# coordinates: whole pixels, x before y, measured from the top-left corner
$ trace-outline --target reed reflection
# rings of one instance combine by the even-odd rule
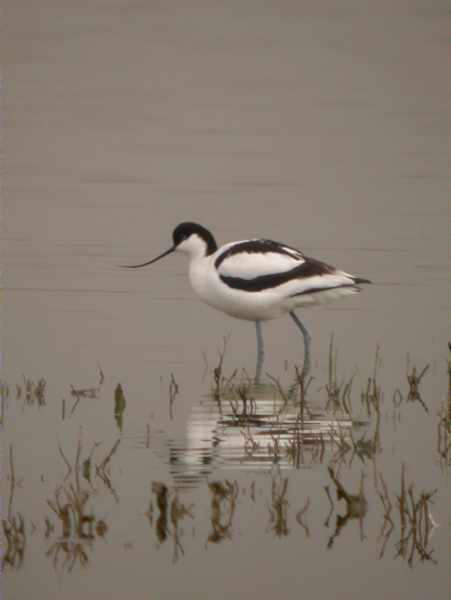
[[[422,562],[427,561],[437,562],[433,556],[433,551],[430,547],[431,532],[437,525],[432,515],[431,504],[432,506],[432,499],[436,492],[435,490],[428,492],[423,491],[417,496],[415,495],[413,482],[408,485],[406,483],[405,466],[403,463],[401,473],[401,487],[400,494],[396,496],[399,515],[399,540],[397,543],[397,555],[407,562],[411,568],[416,558]]]
[[[55,489],[51,498],[47,499],[47,504],[56,520],[56,526],[50,517],[46,517],[45,524],[45,536],[50,545],[45,555],[50,558],[55,569],[60,569],[67,572],[72,572],[75,567],[85,568],[89,565],[91,552],[96,540],[105,538],[109,528],[105,518],[97,516],[93,506],[98,498],[99,490],[96,484],[101,481],[103,485],[103,490],[107,489],[118,503],[119,499],[111,482],[110,463],[117,450],[120,440],[116,441],[112,448],[100,462],[95,462],[95,453],[101,444],[95,442],[87,457],[83,459],[84,450],[80,433],[77,445],[74,461],[69,461],[60,445],[58,446],[59,452],[66,466],[67,471],[62,483]]]
[[[170,535],[172,535],[173,547],[173,562],[177,562],[181,556],[185,553],[182,543],[183,532],[182,525],[182,521],[187,517],[194,518],[191,512],[191,507],[188,507],[180,501],[178,491],[171,492],[165,484],[159,481],[153,481],[151,487],[152,495],[146,515],[152,528],[155,520],[155,532],[159,547],[164,544]],[[154,497],[158,512],[156,519],[154,519],[154,502]],[[169,517],[171,525],[169,527]]]
[[[4,380],[0,379],[0,425],[5,425],[5,415],[10,401],[22,402],[22,411],[25,407],[36,406],[40,408],[45,406],[47,402],[46,393],[47,382],[45,378],[41,378],[36,381],[23,375],[21,382],[12,387]]]
[[[10,443],[8,453],[9,473],[8,477],[9,483],[9,492],[6,518],[2,518],[2,528],[4,539],[6,546],[3,550],[1,563],[2,567],[1,571],[4,572],[5,568],[18,569],[23,565],[27,543],[27,535],[26,531],[25,520],[22,514],[18,512],[14,512],[14,502],[17,483],[14,460],[13,447]]]
[[[384,395],[380,378],[382,359],[379,345],[372,359],[371,371],[359,393],[355,393],[355,373],[347,379],[339,375],[338,368],[338,352],[332,335],[329,343],[328,376],[326,381],[313,389],[312,380],[303,381],[295,364],[293,377],[287,379],[287,370],[283,379],[266,373],[266,381],[257,385],[244,369],[233,368],[229,375],[224,368],[228,339],[223,337],[223,344],[218,353],[218,362],[211,372],[211,394],[194,405],[186,425],[186,432],[183,438],[171,439],[161,431],[153,432],[148,424],[146,430],[146,447],[152,447],[169,466],[172,475],[178,486],[187,488],[196,486],[217,467],[257,471],[277,465],[283,468],[309,468],[330,461],[338,466],[344,460],[350,468],[356,459],[363,465],[371,463],[375,471],[377,458],[383,453],[382,424]],[[392,418],[394,428],[400,423],[403,408],[411,401],[419,401],[419,385],[427,371],[426,367],[416,376],[416,369],[407,364],[406,379],[411,382],[415,377],[416,395],[404,395],[398,387],[394,392]],[[439,424],[438,448],[443,463],[449,455],[449,445],[447,421],[442,419]],[[169,388],[169,408],[171,421],[174,417],[174,397],[181,391],[172,373]],[[210,371],[208,358],[205,354],[206,374]],[[325,400],[320,394],[325,391]]]
[[[446,471],[451,465],[451,342],[449,345],[448,372],[448,386],[447,399],[442,404],[438,413],[437,434],[437,449],[439,457],[439,461],[442,471]]]
[[[276,537],[281,538],[287,536],[289,533],[289,529],[287,523],[287,513],[289,505],[288,496],[288,487],[289,481],[287,477],[282,477],[279,470],[277,474],[273,475],[271,483],[271,504],[269,508],[270,517],[269,526],[270,529]]]
[[[360,536],[360,540],[364,542],[365,536],[363,526],[364,519],[367,513],[368,507],[367,501],[364,492],[364,473],[361,474],[360,487],[358,494],[352,494],[348,492],[341,482],[331,466],[328,466],[328,473],[334,485],[336,492],[337,500],[345,500],[346,512],[344,515],[337,515],[336,520],[335,531],[329,539],[327,546],[330,549],[346,524],[351,520],[357,519],[359,523]]]
[[[370,453],[370,445],[374,442],[366,442],[362,436],[356,443],[353,434],[365,429],[367,423],[335,405],[333,410],[326,409],[321,400],[317,398],[307,399],[307,385],[301,398],[297,380],[283,384],[276,378],[272,378],[274,382],[256,385],[248,378],[246,373],[235,370],[230,377],[222,377],[219,393],[215,386],[212,394],[193,406],[187,423],[185,438],[171,439],[162,432],[146,428],[145,445],[152,448],[167,463],[177,485],[187,488],[196,486],[217,467],[260,471],[276,464],[283,468],[308,468],[323,463],[326,458],[335,452],[345,454],[351,448],[363,458],[365,452]]]
[[[232,539],[232,525],[236,507],[236,502],[239,492],[237,483],[233,483],[228,480],[224,480],[224,482],[217,481],[207,484],[211,495],[211,524],[212,530],[207,539],[207,543],[212,543],[217,544],[227,539]]]
[[[17,514],[2,520],[2,527],[4,539],[6,542],[6,548],[3,549],[2,564],[2,572],[4,572],[6,567],[17,569],[21,567],[24,561],[27,540],[24,517],[20,514]]]
[[[168,480],[152,482],[147,514],[157,548],[172,548],[172,560],[177,563],[196,544],[207,547],[236,541],[238,526],[241,535],[255,535],[255,528],[269,532],[268,538],[283,540],[299,534],[301,540],[319,540],[323,525],[329,528],[327,548],[341,547],[339,540],[344,528],[352,522],[359,526],[360,542],[375,543],[380,559],[394,557],[411,567],[437,561],[432,543],[437,524],[433,515],[436,490],[422,490],[417,482],[408,480],[406,467],[402,465],[400,481],[393,482],[392,469],[385,471],[382,457],[387,454],[384,433],[391,420],[384,408],[380,369],[381,360],[379,347],[371,361],[371,371],[356,399],[354,376],[347,379],[340,377],[337,367],[337,352],[331,338],[327,379],[319,387],[310,380],[301,384],[296,367],[291,378],[288,369],[280,378],[267,374],[266,382],[256,385],[244,370],[235,369],[227,376],[224,370],[224,348],[214,370],[211,385],[212,393],[193,406],[183,439],[172,439],[162,430],[156,431],[147,423],[140,445],[147,450],[155,452],[169,467]],[[83,446],[81,432],[72,456],[58,443],[57,450],[66,468],[60,485],[48,493],[47,505],[51,512],[44,517],[43,530],[47,555],[55,569],[67,572],[90,565],[95,546],[101,538],[113,539],[110,524],[98,508],[99,498],[120,502],[121,486],[115,475],[114,466],[122,443],[127,443],[126,402],[122,385],[117,383],[113,399],[105,404],[113,432],[120,431],[120,437],[107,449],[99,440]],[[23,481],[16,476],[13,448],[9,446],[9,493],[6,514],[2,520],[4,547],[2,564],[5,569],[16,569],[24,565],[36,526],[16,508],[16,494]],[[445,472],[451,463],[451,392],[437,415],[437,447],[429,449]],[[19,407],[48,406],[46,386],[39,380],[16,388]],[[401,391],[402,385],[393,394],[390,406],[394,428],[402,422],[401,418],[418,400]],[[72,415],[82,401],[99,398],[104,373],[93,388],[74,387]],[[299,486],[292,484],[305,482],[303,469],[317,469],[326,486],[308,486],[308,496],[299,497]],[[175,420],[179,396],[183,392],[172,373],[169,382],[169,416]],[[0,389],[5,408],[15,398],[9,386],[2,381]],[[244,481],[243,470],[251,477],[244,484],[221,476],[222,469],[228,469]],[[405,374],[416,378],[416,395],[427,369],[419,373],[408,368]],[[376,530],[368,530],[369,503],[378,518]],[[251,509],[258,516],[247,529],[246,510]],[[330,506],[322,509],[324,488]],[[60,424],[63,430],[69,425],[64,419]],[[392,476],[392,485],[387,485],[385,478]],[[426,411],[418,410],[419,415],[427,418]],[[451,360],[449,367],[451,391]]]

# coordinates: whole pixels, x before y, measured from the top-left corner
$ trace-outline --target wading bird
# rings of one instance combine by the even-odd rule
[[[301,377],[305,378],[310,368],[310,335],[294,311],[301,307],[325,303],[361,291],[360,284],[372,283],[369,280],[344,272],[316,259],[305,256],[301,251],[287,245],[266,239],[253,239],[228,243],[219,248],[212,233],[200,224],[185,222],[178,225],[173,232],[173,245],[162,254],[147,262],[136,265],[125,265],[129,268],[139,268],[152,264],[175,251],[183,252],[189,256],[189,280],[194,291],[205,303],[233,317],[255,322],[257,338],[257,358],[255,382],[260,384],[264,355],[264,351],[261,322],[284,316],[288,313],[302,333],[304,342],[304,361]]]

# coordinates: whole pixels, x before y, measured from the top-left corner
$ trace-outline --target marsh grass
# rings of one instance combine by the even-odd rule
[[[5,412],[5,405],[7,402],[10,394],[10,390],[8,384],[4,381],[0,379],[0,425],[4,426]]]
[[[223,393],[224,387],[225,378],[223,374],[223,365],[227,348],[228,343],[230,339],[230,334],[222,338],[222,348],[218,349],[218,364],[213,370],[214,386],[212,390],[213,397],[215,398],[220,406],[221,401],[221,397]],[[231,377],[232,379],[235,375],[235,371]],[[207,369],[208,367],[208,362],[206,361]]]
[[[448,347],[449,348],[448,365],[448,387],[447,400],[443,402],[438,412],[437,435],[437,450],[439,457],[440,466],[443,472],[451,465],[451,341]]]
[[[15,397],[17,401],[23,399],[23,404],[22,408],[35,405],[40,408],[46,405],[46,393],[47,381],[43,378],[41,378],[35,382],[23,374],[21,383],[15,385]],[[0,388],[1,410],[0,421],[3,425],[4,419],[5,405],[14,392],[13,393],[6,381],[0,380]]]
[[[379,381],[379,373],[382,362],[380,354],[380,347],[377,345],[374,359],[373,372],[371,376],[367,378],[366,386],[361,393],[361,404],[366,408],[367,416],[371,417],[374,411],[380,419],[381,406],[383,399],[381,388]]]
[[[367,378],[366,383],[360,394],[361,405],[365,411],[368,421],[360,420],[353,409],[351,397],[352,387],[356,372],[347,382],[337,384],[336,363],[337,352],[333,346],[333,336],[329,348],[329,381],[326,387],[328,394],[326,409],[332,406],[333,415],[337,410],[341,414],[345,414],[351,421],[353,426],[344,430],[339,421],[330,433],[330,440],[338,448],[332,460],[333,463],[340,463],[350,453],[348,465],[350,468],[356,456],[363,463],[374,460],[377,454],[382,453],[381,436],[381,418],[383,395],[379,379],[379,372],[381,364],[380,349],[377,345],[371,375]],[[363,426],[367,429],[356,439],[354,428]],[[374,433],[367,431],[371,424]]]
[[[47,383],[45,379],[41,378],[36,382],[24,376],[23,378],[24,392],[24,400],[28,407],[35,404],[39,407],[45,406],[46,402],[45,390],[46,390]]]
[[[218,363],[213,369],[213,381],[211,385],[211,394],[218,404],[221,413],[225,401],[238,420],[245,420],[253,415],[255,408],[255,401],[257,396],[262,397],[266,397],[274,395],[275,390],[274,385],[262,383],[256,384],[249,374],[245,369],[234,368],[231,373],[226,375],[224,371],[224,364],[230,335],[222,337],[222,347],[218,349]],[[204,354],[204,360],[208,370],[208,361]]]
[[[245,380],[234,384],[236,383],[229,383],[228,392],[225,398],[227,400],[234,417],[235,424],[244,426],[251,423],[255,420],[256,408],[256,400],[252,389],[252,385],[248,383],[249,382]]]
[[[384,395],[380,381],[381,351],[377,349],[358,401],[355,373],[348,379],[339,376],[339,354],[332,335],[329,345],[327,381],[317,387],[312,377],[308,382],[301,381],[301,372],[295,365],[293,374],[287,370],[282,379],[267,373],[268,382],[257,386],[245,370],[236,368],[227,376],[223,370],[228,338],[224,338],[217,365],[213,372],[212,395],[219,407],[221,425],[241,431],[244,456],[260,462],[263,453],[271,467],[269,499],[267,487],[257,493],[255,481],[250,486],[249,501],[270,518],[262,524],[277,539],[283,539],[293,533],[289,526],[290,497],[294,492],[288,476],[282,476],[281,466],[304,467],[320,466],[329,477],[325,490],[329,501],[329,510],[324,523],[329,529],[328,548],[332,547],[348,522],[359,521],[360,541],[367,539],[363,527],[368,510],[365,480],[372,467],[374,474],[374,490],[381,513],[381,528],[377,522],[377,548],[380,559],[386,555],[391,541],[396,557],[411,567],[420,562],[435,562],[431,539],[435,524],[432,508],[436,490],[418,492],[418,486],[407,479],[406,466],[402,465],[399,490],[390,490],[379,468],[379,456],[382,452],[383,409]],[[108,492],[118,504],[119,496],[113,484],[113,466],[122,441],[120,436],[108,451],[101,452],[99,441],[84,449],[80,433],[74,456],[69,459],[58,442],[57,448],[66,468],[62,482],[46,501],[51,513],[44,519],[44,535],[50,546],[46,552],[55,567],[68,571],[89,566],[95,541],[108,535],[109,527],[105,519],[96,515],[95,502],[100,491]],[[152,484],[147,517],[156,537],[158,547],[173,545],[172,560],[177,563],[185,554],[185,523],[193,522],[192,532],[196,529],[193,505],[183,503],[182,491],[155,480]],[[234,523],[240,506],[238,484],[228,479],[216,479],[207,483],[210,527],[206,538],[201,538],[206,547],[234,539]],[[21,487],[15,472],[13,449],[9,446],[9,492],[7,515],[2,521],[5,550],[2,561],[4,567],[18,568],[23,564],[32,528],[22,514],[14,510],[16,489]],[[419,402],[427,412],[427,406],[421,395],[421,384],[429,366],[418,370],[408,362],[406,372],[408,391],[395,390],[392,397],[393,413],[398,421],[411,402]],[[442,468],[446,469],[451,463],[451,359],[448,364],[449,382],[448,397],[438,413],[437,430],[437,450]],[[24,377],[22,384],[16,387],[16,397],[23,401],[24,406],[45,406],[47,389],[44,378],[34,382]],[[302,507],[293,513],[307,540],[320,533],[314,522],[307,524],[310,507],[315,507],[315,498],[309,496]],[[103,373],[99,368],[99,384],[92,388],[71,388],[75,401],[71,415],[83,399],[98,398],[104,379]],[[114,417],[121,432],[126,402],[121,384],[116,384],[114,400]],[[354,460],[361,467],[360,488],[351,492],[344,485],[344,471],[353,467]],[[324,418],[333,424],[327,433],[311,433],[308,429],[309,420]],[[171,419],[179,386],[172,372],[169,382],[169,410]],[[13,392],[3,380],[0,384],[3,423],[4,407]],[[258,411],[262,399],[271,409],[263,416]],[[331,520],[340,501],[345,511]],[[146,448],[150,448],[150,427],[147,423]],[[363,433],[357,430],[357,425],[366,425]],[[359,413],[365,415],[367,421],[359,420]],[[205,511],[197,517],[205,520]]]
[[[217,403],[221,417],[220,423],[227,428],[239,427],[242,434],[244,455],[250,458],[260,456],[264,446],[275,464],[285,459],[296,468],[323,462],[327,445],[335,448],[333,460],[337,463],[349,457],[349,467],[356,456],[362,463],[373,460],[382,450],[380,434],[381,424],[381,406],[383,398],[379,377],[381,362],[380,347],[376,347],[371,374],[361,394],[361,405],[366,413],[366,420],[360,418],[353,405],[352,394],[357,370],[348,379],[340,377],[338,370],[338,352],[332,335],[329,342],[328,363],[328,379],[318,390],[324,389],[326,393],[326,403],[322,407],[318,401],[318,394],[312,390],[313,376],[306,381],[300,368],[294,364],[294,374],[287,380],[288,364],[285,368],[284,380],[266,371],[266,383],[257,385],[244,369],[234,368],[230,375],[223,374],[229,336],[222,339],[222,346],[218,351],[218,364],[213,370],[213,381],[211,387],[211,395]],[[354,430],[368,426],[368,420],[374,421],[373,433],[364,432],[357,437]],[[269,405],[268,400],[272,400],[272,414],[268,412]],[[208,367],[208,361],[204,355],[204,361]]]
[[[339,382],[337,373],[338,365],[338,350],[334,344],[334,335],[332,334],[329,342],[328,365],[328,382],[324,385],[327,395],[325,411],[331,410],[333,412],[340,411],[352,418],[352,413],[351,394],[355,373],[346,381],[342,380]]]
[[[105,378],[104,372],[103,372],[99,364],[98,366],[98,383],[96,386],[88,387],[76,387],[72,385],[70,387],[70,394],[75,400],[69,415],[72,416],[77,408],[81,399],[97,399],[100,397],[101,391]],[[65,408],[62,414],[65,415]]]
[[[213,381],[211,387],[211,394],[222,410],[224,400],[228,404],[234,415],[244,421],[254,416],[256,403],[262,398],[274,397],[278,399],[277,413],[281,414],[290,406],[297,406],[301,423],[312,418],[313,412],[311,406],[310,391],[315,380],[313,376],[306,378],[298,365],[294,365],[294,374],[287,383],[283,383],[279,377],[266,371],[267,382],[260,384],[255,384],[253,380],[244,369],[234,368],[229,376],[224,374],[224,364],[230,335],[222,339],[222,347],[218,351],[218,364],[213,370]],[[340,378],[338,374],[338,352],[332,335],[329,342],[328,365],[328,381],[319,389],[324,389],[326,393],[326,405],[321,409],[324,414],[341,415],[346,416],[351,420],[355,418],[355,412],[352,403],[352,392],[356,371],[347,379]],[[366,407],[368,417],[378,410],[382,399],[380,386],[377,379],[381,362],[379,346],[377,347],[375,356],[372,376],[368,378],[366,387],[361,394],[361,404]],[[208,362],[204,356],[207,366]]]
[[[407,355],[407,363],[406,376],[409,387],[407,396],[407,400],[413,402],[418,401],[425,411],[429,413],[429,410],[423,399],[419,389],[421,381],[431,365],[426,364],[420,372],[421,373],[417,374],[417,369],[415,365],[410,368],[410,357],[411,356]]]
[[[118,383],[115,389],[114,396],[114,418],[117,426],[120,432],[122,432],[124,415],[126,407],[126,401],[125,396],[122,385]]]
[[[47,380],[42,377],[35,381],[27,376],[23,375],[20,383],[15,384],[15,399],[23,401],[22,408],[34,406],[41,408],[47,405]],[[94,399],[99,397],[104,380],[104,374],[99,365],[99,382],[97,386],[84,388],[80,388],[70,385],[69,393],[75,400],[70,411],[69,416],[73,415],[79,404],[82,399]],[[8,400],[12,395],[10,387],[5,381],[0,380],[0,424],[4,424],[5,410]],[[66,419],[66,399],[62,397],[62,420]]]
[[[178,384],[175,379],[173,372],[170,376],[169,387],[169,417],[172,422],[173,416],[174,404],[176,397],[179,393],[180,389]]]
[[[309,435],[308,442],[305,438],[301,425],[297,424],[290,432],[287,441],[284,446],[284,450],[289,462],[294,468],[299,469],[301,466],[306,467],[311,467],[315,465],[323,463],[326,455],[326,436],[321,432],[313,436]]]
[[[451,465],[451,421],[449,415],[451,402],[449,401],[445,404],[443,404],[438,413],[437,436],[437,450],[439,455],[439,459],[442,470]]]

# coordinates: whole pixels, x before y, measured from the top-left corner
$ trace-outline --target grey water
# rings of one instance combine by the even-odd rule
[[[299,593],[317,598],[450,598],[451,468],[448,361],[450,298],[449,275],[449,5],[442,1],[244,2],[93,0],[6,1],[3,33],[1,379],[2,590],[4,598],[179,598],[290,598]],[[184,258],[173,255],[147,269],[126,272],[117,265],[148,260],[168,248],[173,227],[188,219],[209,227],[219,242],[264,236],[296,246],[312,256],[373,281],[360,295],[298,313],[312,335],[312,379],[301,405],[295,366],[302,366],[302,339],[289,318],[265,323],[265,385],[257,389],[248,382],[255,365],[255,332],[252,323],[234,320],[200,303],[190,291]]]

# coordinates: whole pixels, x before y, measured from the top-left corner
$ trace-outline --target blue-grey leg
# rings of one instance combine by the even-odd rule
[[[257,320],[256,322],[255,320],[257,339],[257,358],[255,379],[255,383],[258,384],[260,383],[262,367],[263,367],[264,355],[264,350],[261,321]]]
[[[301,374],[301,378],[302,377],[304,381],[306,377],[310,370],[310,347],[311,339],[310,335],[308,331],[293,311],[292,310],[289,314],[296,324],[300,330],[303,336],[304,344],[304,362]]]

